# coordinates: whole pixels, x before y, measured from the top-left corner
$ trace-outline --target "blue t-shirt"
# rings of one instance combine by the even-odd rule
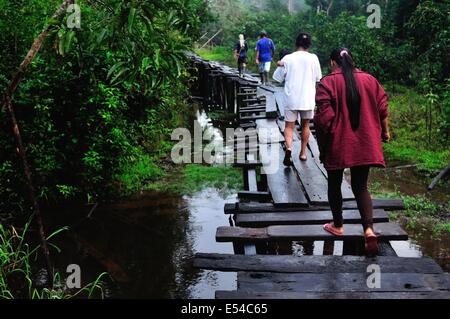
[[[272,54],[271,51],[275,51],[275,46],[272,40],[266,37],[264,37],[257,42],[256,49],[254,50],[259,51],[259,61],[263,63],[267,62],[271,62],[272,58]]]

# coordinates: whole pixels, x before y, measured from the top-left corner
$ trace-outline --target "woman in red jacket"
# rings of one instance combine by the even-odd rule
[[[325,230],[337,236],[342,236],[344,232],[343,226],[341,185],[345,168],[351,168],[351,184],[361,216],[366,242],[366,253],[371,254],[378,254],[378,241],[373,229],[373,212],[372,201],[367,187],[367,183],[370,167],[385,167],[382,149],[382,140],[389,143],[390,137],[388,126],[387,95],[377,80],[372,76],[356,68],[350,50],[343,48],[333,50],[331,54],[331,62],[332,73],[322,79],[318,86],[316,97],[316,104],[318,108],[314,119],[320,151],[320,157],[328,173],[328,194],[330,206],[333,214],[333,222],[323,226]]]

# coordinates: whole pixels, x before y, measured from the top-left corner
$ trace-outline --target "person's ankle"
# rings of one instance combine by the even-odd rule
[[[375,236],[375,234],[372,228],[367,228],[364,233],[366,237],[371,236]]]

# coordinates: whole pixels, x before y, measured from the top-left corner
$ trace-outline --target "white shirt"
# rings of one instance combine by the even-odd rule
[[[298,51],[285,56],[282,60],[284,63],[284,75],[285,81],[284,92],[287,104],[286,105],[286,110],[314,111],[315,106],[316,84],[322,78],[322,74],[319,60],[316,55],[305,51]]]

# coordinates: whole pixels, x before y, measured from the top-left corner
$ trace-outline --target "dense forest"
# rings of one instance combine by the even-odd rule
[[[275,43],[279,53],[283,49],[294,50],[294,40],[299,32],[307,32],[312,35],[313,43],[312,51],[318,55],[325,75],[328,71],[329,53],[336,47],[348,47],[354,56],[359,68],[376,76],[390,92],[392,122],[394,138],[392,144],[386,146],[386,151],[393,159],[418,162],[423,169],[434,171],[444,168],[449,161],[449,150],[448,145],[450,128],[449,81],[450,59],[448,53],[449,29],[448,1],[409,1],[399,0],[387,1],[342,0],[330,1],[318,0],[296,1],[260,1],[218,0],[212,2],[211,6],[214,19],[205,29],[211,36],[218,30],[222,31],[208,43],[213,50],[205,50],[208,46],[198,52],[208,58],[224,61],[229,64],[234,64],[232,51],[239,34],[244,34],[252,49],[255,45],[260,30],[266,30]],[[374,10],[367,10],[370,3],[378,4],[380,9],[380,28],[369,28],[367,22]],[[250,67],[255,71],[254,51],[250,50]],[[199,42],[201,48],[208,37]]]
[[[170,136],[170,129],[178,126],[181,116],[188,106],[185,102],[188,81],[183,52],[191,47],[192,39],[198,37],[205,15],[205,2],[181,0],[173,1],[78,1],[81,11],[80,28],[67,28],[65,14],[55,21],[50,19],[61,1],[6,1],[0,1],[0,45],[3,51],[0,66],[0,88],[3,92],[37,36],[48,23],[52,26],[43,45],[13,99],[27,151],[33,178],[40,200],[48,202],[56,202],[78,197],[91,201],[98,197],[111,196],[118,192],[128,192],[137,189],[141,181],[161,174],[156,162],[168,149],[167,140]],[[7,113],[1,115],[0,190],[0,212],[18,214],[27,207],[23,201],[25,188],[20,165]]]
[[[170,138],[173,129],[184,125],[192,107],[189,102],[189,86],[192,76],[185,52],[195,50],[204,57],[234,65],[233,46],[240,33],[244,34],[253,49],[260,30],[264,29],[274,41],[278,51],[285,49],[293,50],[294,37],[301,31],[311,33],[313,40],[312,51],[318,55],[325,74],[328,70],[329,53],[336,47],[345,46],[350,48],[360,68],[375,75],[390,92],[393,141],[384,147],[388,160],[415,164],[426,178],[434,176],[450,162],[449,27],[448,0],[383,0],[377,1],[355,0],[131,0],[76,1],[77,8],[52,17],[60,4],[73,1],[53,0],[0,0],[0,85],[2,108],[0,115],[0,244],[0,298],[42,298],[58,296],[61,292],[47,291],[48,295],[33,289],[31,259],[38,250],[24,249],[25,234],[31,213],[26,176],[11,126],[10,114],[3,110],[9,86],[36,38],[44,33],[44,40],[38,53],[29,66],[11,100],[19,126],[38,202],[45,208],[73,202],[91,204],[137,194],[144,186],[154,182],[152,188],[159,188],[158,180],[164,178],[167,170],[161,163],[166,160],[173,144]],[[381,9],[381,28],[369,28],[367,5],[377,3]],[[412,205],[430,207],[442,213],[442,206],[432,206],[427,199],[411,199]],[[79,25],[71,26],[67,23],[80,8]],[[11,225],[18,225],[24,235],[19,236]],[[250,68],[255,68],[252,51]],[[196,180],[187,186],[193,188],[198,184]],[[448,218],[443,222],[449,230]],[[17,279],[27,284],[17,285]]]

